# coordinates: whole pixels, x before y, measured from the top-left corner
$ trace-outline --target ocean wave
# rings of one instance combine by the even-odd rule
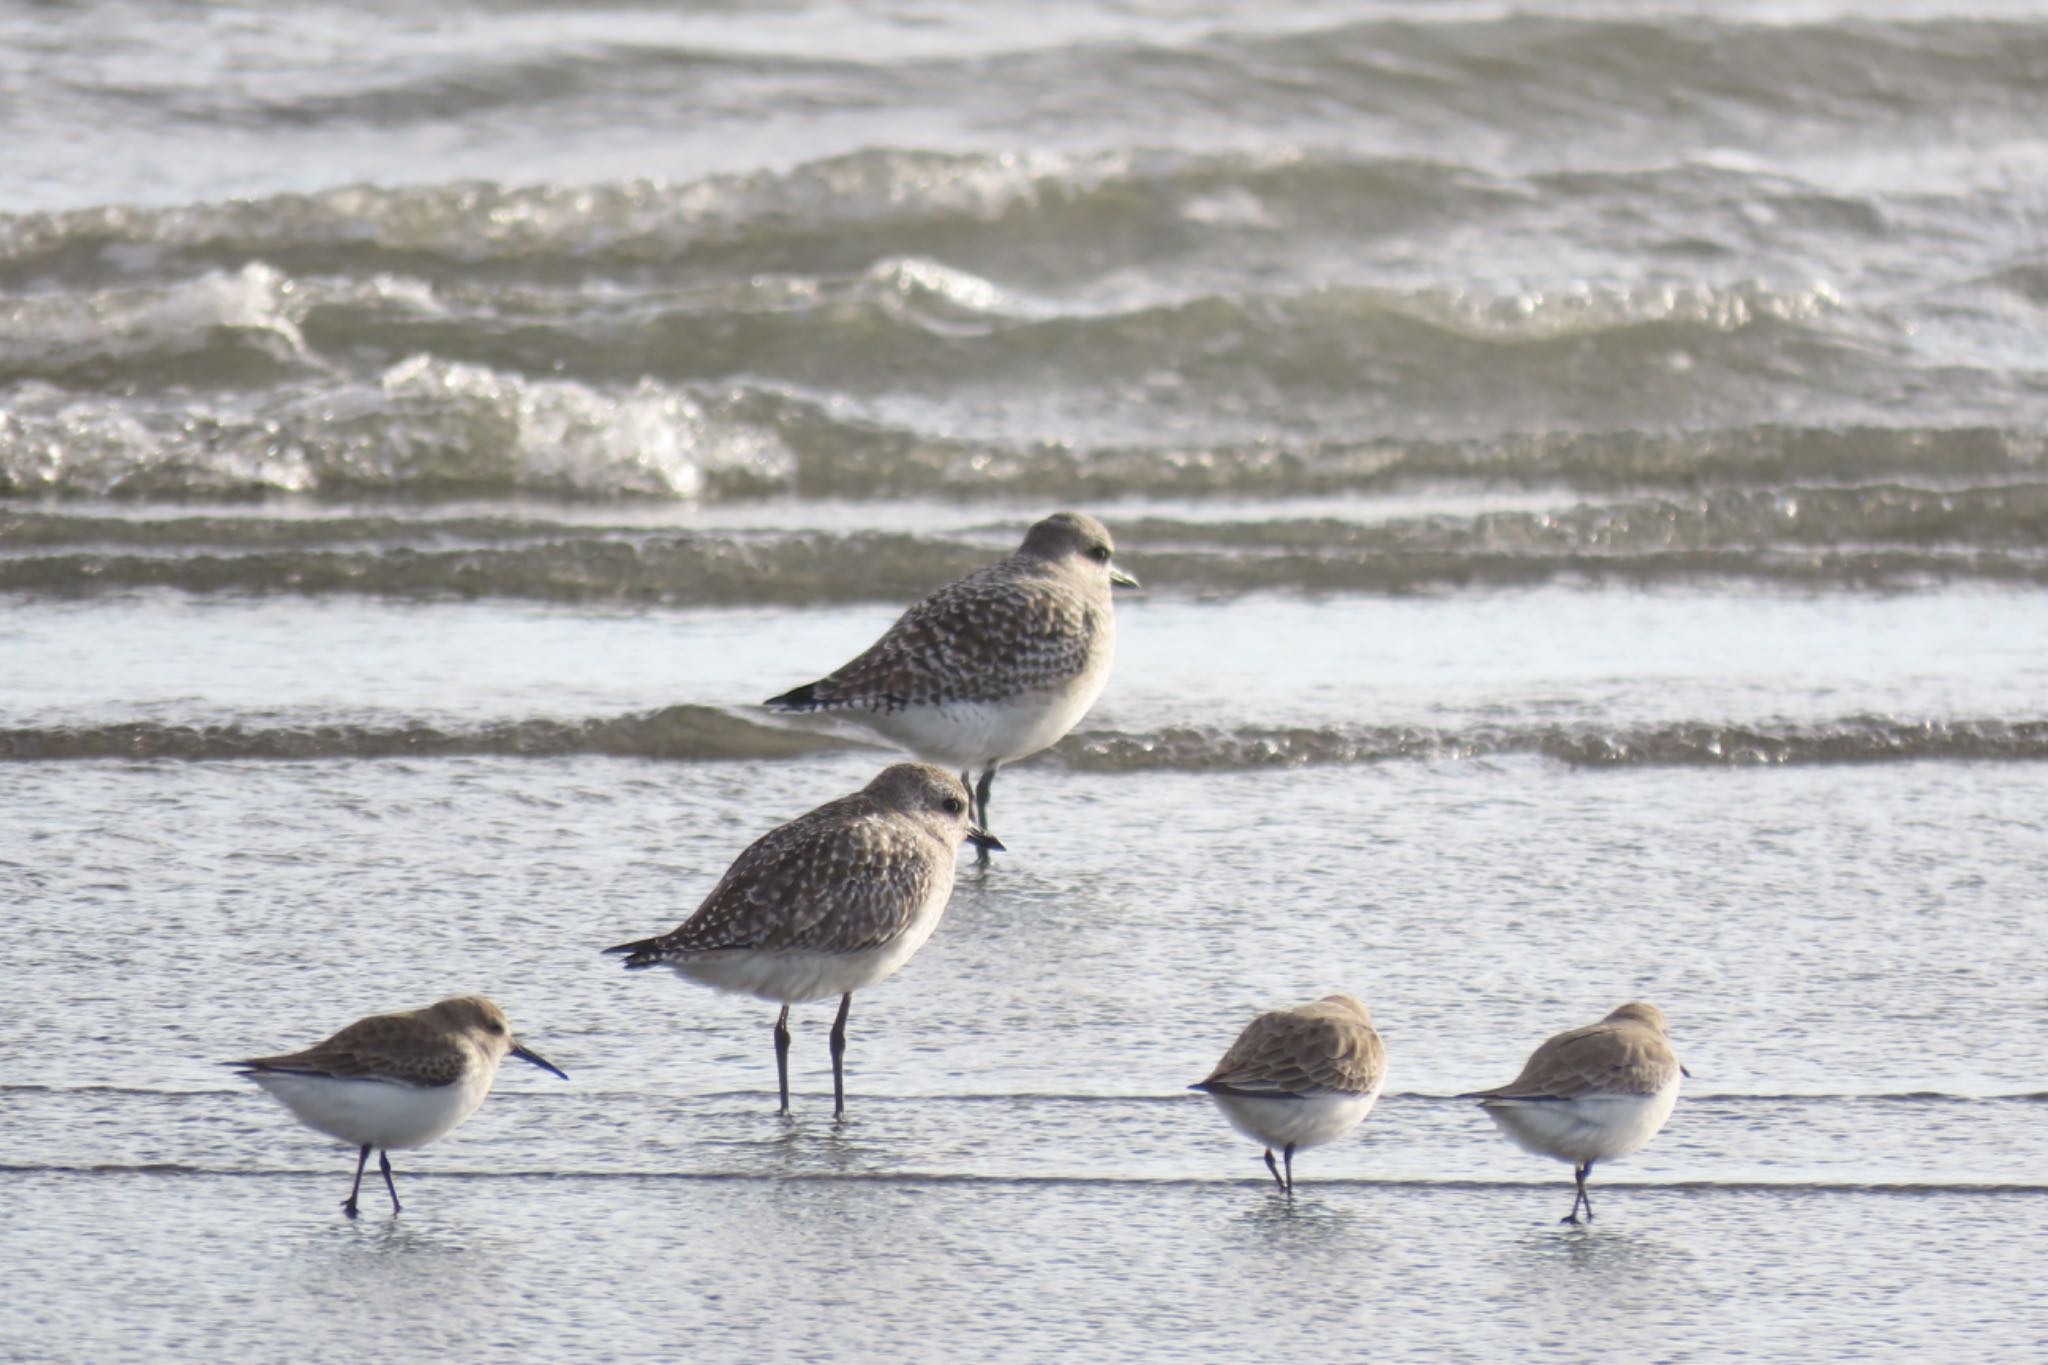
[[[1451,762],[1527,754],[1583,768],[1770,766],[1917,761],[2040,761],[2048,758],[2048,721],[1916,720],[1874,716],[1808,724],[1747,725],[1701,722],[1622,727],[1507,724],[1460,730],[1408,727],[1174,727],[1137,733],[1089,729],[1066,737],[1044,760],[1081,772],[1204,772],[1373,764],[1404,761]],[[506,721],[472,728],[450,728],[424,723],[266,727],[234,722],[192,725],[128,722],[0,730],[0,760],[31,762],[106,760],[386,759],[471,756],[542,758],[590,754],[672,761],[770,760],[869,746],[833,733],[776,724],[730,709],[683,705],[619,717]]]
[[[1668,585],[1741,581],[1802,589],[1899,590],[1944,583],[2048,586],[2048,482],[1938,488],[1894,484],[1723,491],[1494,511],[1384,519],[1298,518],[1198,521],[1151,515],[1117,522],[1121,546],[1157,594],[1227,595],[1268,591],[1391,594],[1566,584]],[[909,600],[987,561],[987,541],[889,532],[802,530],[714,533],[468,512],[447,517],[202,515],[137,518],[25,508],[0,511],[0,591],[82,596],[162,587],[192,593],[361,594],[403,599],[494,597],[567,602],[619,601],[689,606]]]
[[[1243,411],[1203,431],[1199,403],[1140,440],[984,436],[947,429],[948,413],[981,393],[1028,406],[1049,365],[1105,372],[1161,347],[1200,350],[1184,326],[1230,338],[1244,307],[1216,302],[1195,311],[1014,326],[1030,336],[983,337],[991,352],[946,360],[956,392],[896,421],[807,385],[630,378],[620,356],[586,358],[584,369],[617,369],[609,380],[412,353],[355,378],[311,362],[258,388],[139,387],[108,394],[35,379],[14,384],[0,408],[0,496],[219,499],[291,493],[334,499],[519,496],[720,501],[783,493],[806,497],[1108,498],[1237,495],[1310,496],[1447,483],[1613,489],[1851,480],[2027,477],[2048,465],[2048,445],[2033,426],[1826,423],[1698,424],[1679,430],[1626,422],[1481,435],[1327,438],[1305,414],[1294,435],[1233,436]],[[1434,347],[1442,368],[1485,357],[1416,395],[1443,404],[1490,381],[1534,404],[1601,405],[1549,381],[1603,348],[1644,352],[1616,375],[1649,365],[1673,391],[1682,382],[1657,355],[1676,328],[1702,356],[1750,327],[1800,327],[1795,322],[1728,324],[1731,316],[1799,304],[1787,295],[1766,306],[1739,294],[1696,298],[1681,308],[1704,315],[1639,321],[1605,332],[1559,336],[1539,315],[1526,334],[1466,335],[1491,323],[1419,320],[1398,309],[1333,325],[1310,311],[1267,321],[1273,344],[1263,356],[1211,357],[1147,384],[1130,417],[1192,393],[1214,365],[1232,371],[1203,398],[1227,407],[1230,388],[1279,390],[1283,371],[1294,402],[1318,385],[1330,416],[1390,401],[1401,385],[1346,391],[1344,346],[1405,348],[1401,373],[1418,372]],[[278,332],[221,328],[202,313],[191,319],[193,351],[160,334],[143,366],[272,364]],[[901,349],[868,347],[868,358],[844,361],[832,384],[903,359]],[[816,338],[792,346],[784,361],[794,371],[827,353]],[[897,321],[918,355],[941,343],[921,325]],[[304,320],[314,348],[347,349],[316,319]],[[941,275],[952,308],[978,286]],[[1737,387],[1730,372],[1701,378],[1701,394]],[[449,341],[397,329],[385,341]],[[794,337],[800,327],[776,322],[769,332]],[[72,355],[67,365],[116,364]]]

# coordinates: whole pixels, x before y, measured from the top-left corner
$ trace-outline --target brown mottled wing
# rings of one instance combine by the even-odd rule
[[[1385,1077],[1385,1049],[1375,1030],[1359,1022],[1323,1012],[1277,1011],[1259,1017],[1242,1033],[1211,1074],[1197,1088],[1224,1093],[1303,1097],[1331,1093],[1360,1094],[1369,1092]]]
[[[895,707],[939,701],[1000,701],[1024,691],[1051,688],[1085,671],[1101,629],[1100,611],[1076,585],[1055,577],[1026,572],[1009,560],[962,578],[914,605],[867,651],[810,687],[809,702],[819,707],[851,705]]]
[[[673,954],[687,955],[732,948],[852,952],[879,946],[897,937],[952,870],[951,849],[936,857],[931,838],[905,819],[891,815],[862,793],[833,802],[768,833],[742,853],[694,914],[672,933],[628,946],[627,967],[652,965]]]
[[[440,1034],[409,1014],[371,1016],[349,1025],[326,1040],[296,1053],[247,1060],[234,1064],[254,1071],[280,1071],[348,1078],[384,1079],[422,1086],[443,1086],[459,1080],[464,1068],[464,1055]]]
[[[1596,1094],[1652,1094],[1666,1086],[1679,1066],[1669,1043],[1652,1029],[1633,1024],[1614,1025],[1602,1022],[1552,1036],[1536,1049],[1515,1081],[1495,1089],[1477,1092],[1472,1097],[1503,1099],[1567,1099]]]

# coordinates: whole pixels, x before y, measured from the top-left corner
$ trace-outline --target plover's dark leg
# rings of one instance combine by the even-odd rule
[[[776,1054],[780,1103],[779,1112],[785,1116],[790,1112],[787,1060],[791,1042],[791,1036],[788,1026],[789,1007],[786,1003],[780,1010],[774,1028],[774,1043]]]
[[[994,835],[989,820],[989,804],[991,788],[997,765],[991,763],[983,772],[975,791],[975,822],[983,832]],[[977,866],[985,866],[991,862],[989,848],[985,845],[977,845]]]
[[[343,1212],[350,1218],[358,1217],[358,1198],[360,1183],[367,1159],[372,1149],[371,1144],[365,1143],[360,1147],[358,1164],[350,1195],[342,1204]]]
[[[1290,1143],[1285,1146],[1283,1153],[1286,1177],[1284,1188],[1291,1197],[1292,1187],[1291,1161],[1296,1144]]]
[[[829,1037],[829,1044],[833,1070],[835,1105],[835,1119],[842,1117],[844,1110],[843,1061],[846,1044],[846,1024],[850,1008],[851,992],[842,995],[842,1000]]]
[[[1275,1160],[1272,1150],[1269,1148],[1264,1151],[1264,1160],[1277,1184],[1283,1192],[1288,1191],[1288,1184],[1283,1178],[1278,1164]]]
[[[401,1211],[401,1206],[395,1191],[392,1168],[387,1151],[380,1150],[380,1167],[392,1204],[392,1208],[394,1215]]]

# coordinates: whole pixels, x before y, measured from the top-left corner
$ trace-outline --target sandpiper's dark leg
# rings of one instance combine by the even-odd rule
[[[1286,1192],[1291,1196],[1292,1188],[1291,1159],[1296,1145],[1291,1143],[1285,1146],[1283,1153],[1286,1174],[1285,1185]]]
[[[1593,1217],[1590,1201],[1585,1182],[1593,1163],[1588,1161],[1575,1166],[1575,1195],[1571,1210],[1562,1221],[1576,1225],[1579,1221],[1578,1213],[1582,1203],[1586,1211],[1586,1221],[1591,1222]]]
[[[388,1156],[388,1152],[380,1150],[380,1167],[391,1201],[394,1215],[401,1211],[401,1206],[395,1191],[392,1168]]]
[[[371,1144],[365,1143],[360,1147],[358,1164],[350,1195],[342,1204],[343,1212],[350,1218],[358,1217],[358,1197],[361,1179],[368,1156],[372,1149]]]
[[[983,772],[975,791],[975,822],[984,833],[994,834],[989,819],[989,804],[991,788],[997,765],[991,764]],[[991,862],[988,846],[978,846],[976,862],[978,866],[986,866]]]
[[[1268,1147],[1264,1154],[1264,1160],[1277,1184],[1284,1193],[1289,1189],[1288,1184],[1283,1178],[1278,1165],[1275,1161],[1272,1150]]]
[[[829,1043],[833,1069],[835,1104],[835,1119],[842,1117],[844,1110],[843,1061],[846,1044],[846,1024],[850,1008],[851,993],[842,994],[842,1000],[829,1037]]]
[[[786,1115],[790,1113],[787,1060],[791,1042],[791,1036],[788,1026],[789,1007],[786,1003],[781,1009],[774,1027],[774,1042],[776,1053],[781,1114]]]

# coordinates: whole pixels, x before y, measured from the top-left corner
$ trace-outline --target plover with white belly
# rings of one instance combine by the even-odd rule
[[[1666,1018],[1656,1006],[1635,1000],[1617,1007],[1600,1022],[1551,1036],[1532,1053],[1518,1078],[1507,1085],[1459,1097],[1476,1098],[1505,1135],[1524,1150],[1573,1163],[1577,1190],[1569,1214],[1560,1221],[1577,1224],[1582,1206],[1588,1223],[1594,1218],[1586,1181],[1596,1161],[1616,1159],[1641,1149],[1658,1133],[1673,1111],[1685,1071],[1668,1041]]]
[[[873,646],[832,674],[764,702],[769,710],[793,714],[828,713],[852,720],[924,760],[959,772],[964,786],[980,771],[971,813],[976,824],[989,829],[989,795],[996,770],[1054,744],[1076,725],[1100,696],[1110,673],[1116,639],[1112,587],[1137,587],[1137,580],[1112,565],[1113,543],[1104,525],[1085,513],[1059,512],[1032,525],[1017,552],[940,589],[909,608]],[[986,844],[976,861],[987,862]]]
[[[663,967],[720,990],[749,994],[782,1004],[774,1029],[781,1113],[788,1114],[789,1006],[838,994],[841,1003],[830,1037],[836,1117],[843,1115],[845,1030],[852,992],[890,977],[927,941],[945,911],[954,886],[957,849],[962,840],[1002,847],[968,820],[968,791],[948,771],[925,764],[898,764],[885,770],[859,792],[828,803],[767,833],[742,852],[691,917],[671,933],[605,950],[626,955],[627,969]]]
[[[355,1218],[361,1179],[370,1150],[377,1148],[394,1215],[400,1210],[387,1150],[423,1147],[469,1118],[488,1094],[502,1058],[513,1055],[566,1079],[565,1073],[514,1038],[501,1008],[483,997],[462,995],[418,1009],[366,1017],[303,1051],[230,1063],[288,1107],[300,1123],[360,1147],[354,1185],[342,1208]]]
[[[1258,1016],[1241,1033],[1209,1076],[1189,1088],[1207,1092],[1237,1131],[1265,1146],[1264,1161],[1283,1191],[1292,1195],[1292,1157],[1297,1150],[1327,1143],[1348,1132],[1366,1117],[1379,1095],[1385,1079],[1385,1051],[1366,1006],[1350,995],[1335,994],[1305,1005],[1271,1011]],[[1272,1156],[1274,1147],[1282,1148],[1286,1174]]]

